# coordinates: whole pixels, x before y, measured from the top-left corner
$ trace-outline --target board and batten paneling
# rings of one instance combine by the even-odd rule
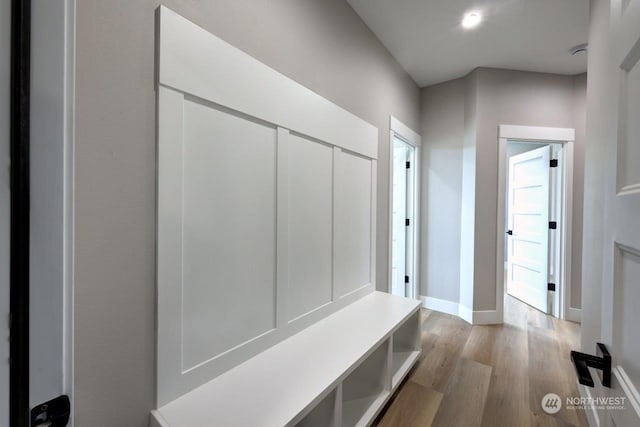
[[[161,407],[277,343],[375,290],[375,232],[377,129],[371,125],[228,44],[165,7],[159,7],[158,94],[157,397],[156,406]]]
[[[375,163],[367,159],[354,154],[336,151],[336,180],[342,184],[336,187],[335,200],[336,205],[334,222],[335,232],[336,249],[335,271],[336,289],[339,297],[343,297],[370,283],[372,276],[371,259],[372,235],[371,231],[372,219],[372,190],[370,184],[375,173],[374,169]]]
[[[289,260],[288,277],[288,320],[293,320],[331,302],[333,294],[332,290],[333,200],[333,147],[296,135],[291,134],[288,143],[288,163],[289,167],[288,186],[288,236]]]
[[[185,100],[183,114],[183,157],[182,166],[183,188],[182,200],[183,210],[182,224],[183,306],[183,369],[187,370],[238,345],[275,328],[275,299],[276,185],[276,129],[199,103]],[[238,308],[253,299],[260,301],[242,316],[238,316]]]

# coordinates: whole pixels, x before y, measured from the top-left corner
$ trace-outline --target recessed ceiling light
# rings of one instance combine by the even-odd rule
[[[461,24],[463,28],[470,29],[474,28],[478,26],[482,20],[482,16],[480,12],[469,12],[464,15],[463,19]]]

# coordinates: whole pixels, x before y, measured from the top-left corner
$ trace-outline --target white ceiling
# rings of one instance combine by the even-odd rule
[[[458,0],[346,0],[350,4],[397,60],[421,87],[464,76],[475,68],[479,66],[574,75],[586,71],[587,65],[586,54],[570,55],[569,48],[587,42],[589,0],[486,0],[480,1]],[[459,25],[464,13],[472,10],[481,11],[484,17],[483,22],[474,30],[465,30]]]

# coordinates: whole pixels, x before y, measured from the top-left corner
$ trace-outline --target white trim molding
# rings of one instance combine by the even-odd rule
[[[581,323],[581,309],[577,308],[570,307],[565,313],[565,320],[572,321],[572,322]]]
[[[589,426],[594,427],[600,427],[600,418],[595,405],[590,405],[588,410],[585,411],[585,412]],[[576,382],[577,386],[581,397],[590,400],[592,399],[592,395],[590,390],[587,386],[581,385],[577,380]]]
[[[454,302],[431,297],[425,296],[420,296],[420,299],[424,308],[452,315],[459,316],[459,304]]]
[[[565,152],[562,156],[563,166],[563,175],[562,179],[566,193],[561,207],[562,213],[560,220],[563,244],[561,252],[560,270],[561,282],[558,290],[559,294],[558,318],[580,322],[580,313],[571,307],[571,294],[572,226],[573,192],[573,166],[575,130],[570,128],[535,127],[531,126],[505,125],[500,125],[498,136],[498,186],[497,209],[496,280],[496,306],[499,317],[503,319],[505,278],[503,273],[505,248],[504,246],[506,190],[506,170],[507,166],[506,147],[508,141],[522,141],[544,143],[562,144]]]
[[[473,324],[473,311],[469,308],[465,306],[461,305],[459,305],[459,317],[466,321],[468,323]]]
[[[393,175],[394,171],[393,158],[394,137],[399,138],[414,148],[414,153],[413,164],[414,169],[413,182],[414,197],[413,204],[413,243],[414,247],[412,264],[412,271],[410,273],[411,280],[412,298],[419,299],[420,285],[420,199],[421,189],[420,191],[421,174],[420,162],[421,156],[421,136],[394,116],[390,116],[389,160],[388,205],[389,209],[388,226],[388,255],[387,292],[391,293],[392,273],[392,257],[393,203]]]
[[[377,159],[377,128],[353,114],[229,44],[164,6],[159,6],[160,19],[158,66],[158,83],[163,86],[225,107],[247,115],[317,139],[372,159]]]
[[[473,311],[473,315],[471,324],[476,325],[482,325],[501,324],[503,321],[502,315],[500,314],[498,310],[476,310],[478,311]]]
[[[421,147],[421,136],[409,127],[399,120],[393,116],[390,116],[390,130],[395,133],[412,146],[417,147]]]
[[[506,125],[499,125],[499,138],[502,138],[511,140],[546,141],[550,142],[567,141],[575,141],[575,129],[569,128],[536,127],[532,126]]]
[[[420,300],[422,301],[422,306],[427,309],[460,317],[468,323],[474,325],[481,325],[498,324],[502,323],[502,317],[499,315],[497,310],[488,310],[474,311],[467,307],[458,303],[441,299],[425,296],[420,296]]]

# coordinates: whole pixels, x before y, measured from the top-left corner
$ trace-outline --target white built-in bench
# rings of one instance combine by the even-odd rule
[[[405,376],[420,356],[420,321],[419,302],[379,292],[373,292],[190,392],[152,412],[152,426],[168,427],[237,426],[270,426],[277,427],[295,425],[306,426],[339,427],[366,426],[372,422]]]

